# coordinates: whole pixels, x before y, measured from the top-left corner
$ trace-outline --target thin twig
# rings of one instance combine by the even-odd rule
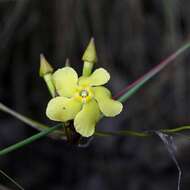
[[[24,189],[20,184],[17,183],[19,182],[17,182],[3,171],[1,170],[0,169],[0,173],[10,181],[18,188],[21,190],[25,190]],[[9,189],[2,186],[0,186],[0,190],[7,190]]]

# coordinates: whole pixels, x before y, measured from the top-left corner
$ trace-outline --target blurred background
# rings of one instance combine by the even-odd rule
[[[41,121],[47,124],[54,124],[45,117],[45,111],[47,103],[51,98],[42,79],[38,75],[40,53],[44,53],[48,61],[56,68],[62,67],[69,56],[72,65],[80,73],[82,69],[81,57],[91,37],[95,38],[99,61],[96,67],[105,67],[111,74],[111,80],[108,85],[112,91],[113,95],[149,70],[181,46],[184,42],[188,41],[190,30],[190,0],[119,0],[85,0],[0,0],[0,101],[15,110],[34,119]],[[113,190],[117,189],[138,190],[177,190],[177,170],[161,140],[156,137],[145,139],[134,137],[118,137],[94,138],[87,148],[81,148],[68,144],[64,141],[57,141],[46,137],[25,147],[0,158],[0,169],[4,170],[27,190],[41,189],[52,190]],[[189,66],[190,52],[187,52],[176,59],[172,64],[153,79],[141,90],[126,102],[124,112],[117,117],[112,119],[104,118],[97,126],[99,130],[111,131],[124,129],[143,130],[153,130],[163,128],[173,128],[190,123],[190,89],[189,85],[190,79],[190,70]],[[6,114],[0,113],[0,149],[36,133],[37,131]],[[183,136],[175,135],[174,139],[178,149],[177,157],[183,170],[181,190],[189,190],[190,184],[190,164],[189,155],[190,141]],[[1,175],[0,183],[12,189],[17,188]]]

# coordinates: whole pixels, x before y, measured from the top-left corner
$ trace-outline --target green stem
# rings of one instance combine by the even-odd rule
[[[49,91],[52,97],[55,97],[56,96],[56,92],[52,77],[52,74],[50,73],[46,74],[43,76],[43,77]]]
[[[49,128],[50,127],[39,122],[25,116],[11,109],[0,102],[0,110],[18,119],[24,123],[40,131],[44,130],[45,129]],[[60,130],[56,130],[58,131],[54,131],[48,136],[54,137],[52,138],[56,138],[64,136],[64,132]]]
[[[50,128],[50,127],[43,129],[43,131],[24,140],[8,147],[0,151],[0,156],[4,155],[10,152],[22,147],[35,141],[61,128],[64,127],[63,124],[59,124]],[[97,131],[95,132],[95,136],[103,137],[118,136],[134,136],[142,138],[153,136],[151,135],[153,134],[147,131],[143,132],[144,131],[123,130],[121,131],[109,132]],[[190,128],[190,126],[181,126],[183,127],[179,127],[171,129],[161,129],[157,131],[159,131],[170,134],[182,131],[189,130]],[[27,118],[24,116],[20,117],[20,115],[19,115],[19,119]],[[12,113],[12,110],[9,110],[9,112],[11,111]],[[19,114],[16,114],[17,117],[18,115]],[[8,108],[6,107],[5,107],[6,109]],[[14,116],[16,115],[15,114],[13,115]],[[30,121],[29,124],[31,124]],[[31,121],[33,121],[32,119]],[[38,123],[37,121],[36,123]]]
[[[171,129],[160,129],[161,132],[168,133],[174,133],[183,131],[188,130],[190,130],[190,126],[182,126],[180,127],[179,127]]]
[[[61,128],[64,127],[63,124],[59,125],[61,124],[54,126],[46,129],[38,133],[37,134],[30,137],[24,140],[10,146],[2,150],[0,150],[0,156],[4,155],[17,149],[22,147],[35,141],[45,136],[50,133],[51,133],[56,130]]]
[[[95,136],[103,137],[116,136],[133,136],[140,137],[145,138],[143,137],[148,137],[152,136],[153,132],[152,134],[151,131],[141,131],[125,130],[121,130],[123,131],[106,132],[100,131],[96,131]],[[179,127],[171,129],[160,129],[156,130],[167,134],[174,134],[178,132],[189,130],[190,130],[190,126],[183,126]]]
[[[153,77],[157,74],[176,58],[178,56],[182,53],[189,48],[190,48],[190,43],[187,43],[171,55],[168,58],[164,60],[159,64],[151,70],[137,80],[119,93],[114,97],[116,98],[121,102],[125,102],[127,100],[133,95],[142,87],[143,87],[146,82],[147,82]],[[122,94],[124,95],[121,95]]]
[[[20,120],[24,123],[27,124],[32,127],[38,130],[40,130],[40,131],[48,128],[49,127],[45,125],[29,118],[23,115],[22,115],[6,106],[0,102],[0,110],[11,115],[16,118]]]
[[[95,132],[95,136],[103,137],[116,136],[132,136],[141,137],[145,138],[143,137],[147,137],[151,136],[151,134],[147,132],[143,132],[128,130],[123,130],[121,131],[109,132],[97,131]]]

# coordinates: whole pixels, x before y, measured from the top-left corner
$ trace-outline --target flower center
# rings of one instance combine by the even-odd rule
[[[89,86],[78,86],[75,96],[76,99],[83,103],[86,103],[90,101],[94,96],[92,88]]]
[[[81,90],[83,91],[79,91],[81,92],[79,93],[82,98],[86,98],[89,94],[87,90]]]

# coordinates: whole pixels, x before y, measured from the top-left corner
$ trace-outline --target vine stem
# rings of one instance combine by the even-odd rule
[[[10,146],[0,151],[0,156],[4,155],[15,150],[31,143],[41,138],[54,131],[64,127],[64,125],[62,124],[57,125],[52,127],[50,127],[24,140]],[[103,137],[118,136],[132,136],[144,138],[153,136],[153,131],[144,131],[144,132],[129,130],[124,130],[120,131],[110,132],[97,131],[95,134],[95,136]],[[190,126],[183,126],[181,127],[180,127],[172,129],[161,129],[156,131],[158,131],[169,134],[178,132],[188,130],[190,129]]]
[[[190,126],[186,125],[188,126],[183,126],[171,129],[161,129],[160,131],[164,133],[169,133],[167,134],[171,133],[174,133],[183,131],[188,130],[190,129]]]
[[[126,130],[122,130],[120,131],[108,132],[104,131],[106,132],[100,131],[96,131],[95,136],[105,137],[114,136],[128,136],[143,137],[141,138],[147,137],[151,137],[154,133],[153,134],[154,130],[147,131],[140,131]],[[190,126],[188,124],[187,126],[183,126],[175,128],[169,129],[161,129],[155,130],[156,132],[157,131],[168,134],[174,134],[178,132],[187,131],[185,130],[190,130]]]
[[[47,127],[40,132],[24,140],[10,146],[4,149],[0,150],[0,156],[4,155],[15,150],[31,143],[47,135],[64,127],[63,123],[52,127],[44,126]],[[127,130],[124,130],[120,131],[113,131],[115,132],[107,131],[109,132],[97,131],[95,132],[95,136],[103,137],[118,136],[132,136],[144,138],[146,137],[150,137],[153,135],[152,131],[139,131]],[[183,126],[171,129],[164,129],[156,130],[161,132],[170,134],[182,131],[189,130],[190,128],[190,126],[186,125],[188,126]],[[26,122],[28,125],[29,123],[25,121],[25,119],[28,118],[24,116],[22,117],[17,118],[21,120],[24,118],[24,122]],[[10,109],[9,107],[9,111],[13,111]],[[17,115],[12,115],[16,117]],[[21,114],[19,114],[20,117],[20,115],[23,116]],[[31,118],[30,121],[32,121]],[[37,121],[36,123],[38,123]]]

